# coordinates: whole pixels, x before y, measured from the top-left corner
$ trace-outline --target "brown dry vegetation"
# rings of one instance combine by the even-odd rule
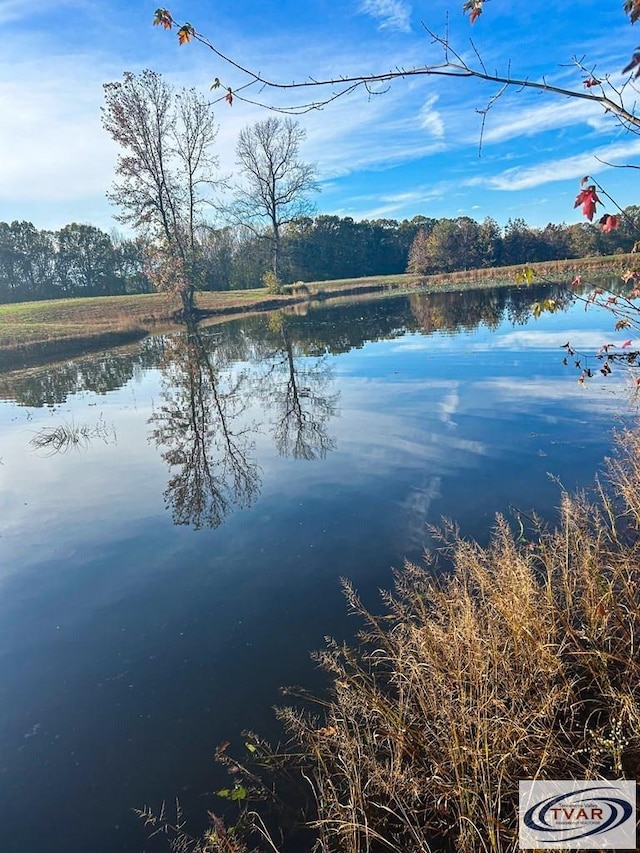
[[[330,643],[317,659],[332,676],[332,692],[314,708],[287,707],[278,713],[292,738],[283,768],[313,792],[314,814],[308,824],[313,829],[316,853],[429,852],[436,844],[458,853],[513,853],[517,848],[518,781],[525,779],[637,779],[640,775],[640,599],[640,430],[619,435],[619,455],[610,465],[610,488],[597,487],[593,501],[584,496],[562,496],[560,524],[553,530],[532,529],[527,540],[516,540],[505,519],[498,519],[491,544],[486,549],[448,529],[445,539],[450,568],[445,574],[410,564],[397,574],[395,592],[385,596],[385,614],[376,617],[363,608],[354,591],[346,584],[348,602],[366,624],[355,649]],[[177,849],[209,853],[276,849],[265,841],[261,821],[255,847],[238,834],[229,835],[217,818],[204,838],[187,840],[183,830],[172,833]],[[264,767],[284,764],[255,740],[252,749]],[[248,790],[256,788],[256,776],[247,772],[242,779]],[[242,766],[231,760],[236,791]]]
[[[583,497],[562,496],[561,523],[555,531],[534,531],[528,544],[517,543],[505,520],[499,518],[491,544],[485,549],[451,532],[448,546],[454,569],[445,579],[410,564],[396,578],[396,594],[386,596],[387,613],[379,619],[365,611],[348,585],[348,600],[368,624],[356,650],[331,645],[318,659],[334,676],[332,703],[322,720],[289,708],[280,715],[310,758],[305,774],[312,780],[318,812],[316,823],[321,851],[428,850],[434,838],[443,838],[457,851],[516,851],[518,781],[522,779],[638,778],[640,771],[640,601],[637,588],[640,577],[640,431],[620,436],[621,455],[611,464],[613,495],[600,488],[596,504]]]

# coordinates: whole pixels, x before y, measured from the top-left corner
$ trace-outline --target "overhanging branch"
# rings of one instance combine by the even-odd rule
[[[324,78],[310,77],[306,80],[289,82],[270,78],[227,55],[206,37],[199,33],[188,23],[180,25],[174,22],[168,10],[158,9],[155,22],[168,29],[177,29],[180,42],[197,41],[208,49],[228,67],[239,72],[246,81],[234,88],[224,85],[217,76],[212,89],[221,88],[225,93],[213,102],[225,101],[230,104],[235,100],[283,114],[299,115],[322,109],[338,99],[346,96],[361,88],[365,89],[368,95],[381,94],[388,89],[388,84],[396,80],[424,77],[464,78],[475,79],[505,87],[533,90],[593,103],[606,112],[613,114],[628,128],[640,128],[640,118],[633,109],[625,106],[621,89],[617,89],[608,78],[596,79],[587,75],[583,81],[585,89],[569,88],[548,83],[545,79],[541,81],[489,72],[475,44],[470,42],[479,65],[471,66],[452,47],[448,37],[439,36],[423,24],[424,28],[435,44],[439,45],[443,53],[443,63],[405,68],[401,67],[374,74],[347,74]],[[321,96],[288,105],[277,104],[264,93],[319,92]],[[583,75],[587,72],[575,56],[573,61]],[[253,98],[247,94],[248,89],[261,91],[259,96]]]

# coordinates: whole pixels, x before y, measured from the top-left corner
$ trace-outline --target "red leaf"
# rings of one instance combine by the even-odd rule
[[[595,185],[589,185],[581,190],[576,199],[574,204],[574,208],[581,206],[583,213],[586,217],[591,222],[596,211],[596,205],[601,202],[597,195]]]
[[[622,344],[620,348],[622,349],[626,348],[630,346],[632,342],[632,340],[627,340]]]
[[[610,232],[618,228],[620,224],[619,216],[614,215],[610,215],[604,214],[599,221],[603,232]]]
[[[228,88],[228,90],[225,96],[225,100],[231,107],[233,103],[233,94],[231,88]]]
[[[484,0],[467,0],[463,6],[463,13],[469,13],[470,17],[470,23],[473,25],[482,13]]]
[[[629,15],[632,24],[636,22],[640,17],[640,0],[625,0],[623,6],[625,13]]]
[[[224,741],[216,747],[215,753],[217,757],[225,753],[230,745],[230,741]]]
[[[588,78],[590,79],[586,79],[583,83],[584,88],[590,88],[594,86],[600,85],[600,81],[594,78]]]
[[[153,24],[155,26],[161,26],[166,29],[171,29],[173,24],[172,16],[168,9],[162,8],[156,9]]]
[[[191,24],[186,23],[178,29],[178,36],[179,44],[182,45],[188,43],[192,37],[196,35],[195,30]]]
[[[577,274],[574,278],[571,283],[572,286],[579,286],[581,283],[581,275]]]

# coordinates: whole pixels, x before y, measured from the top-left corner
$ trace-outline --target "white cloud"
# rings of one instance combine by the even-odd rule
[[[358,218],[373,219],[392,216],[399,212],[407,209],[422,210],[431,202],[441,199],[446,196],[451,186],[447,183],[440,183],[432,186],[428,185],[411,190],[392,194],[377,194],[369,196],[360,196],[351,199],[354,208],[347,211],[339,211],[337,215],[344,215],[357,216]]]
[[[528,107],[523,110],[506,109],[498,122],[495,121],[495,114],[489,114],[483,137],[483,144],[496,143],[524,136],[533,136],[545,131],[574,126],[580,122],[591,122],[602,117],[602,107],[587,101],[567,100],[552,102],[539,107]]]
[[[475,178],[465,182],[465,186],[480,186],[491,189],[511,191],[528,189],[556,181],[580,178],[595,171],[601,172],[611,167],[605,163],[626,164],[634,157],[640,155],[640,140],[634,139],[629,142],[600,147],[574,156],[552,160],[547,160],[530,167],[513,167],[491,177]]]
[[[436,138],[443,138],[445,131],[444,123],[440,113],[434,107],[438,100],[438,95],[434,94],[427,98],[419,113],[419,120],[422,127],[432,136]]]
[[[102,81],[113,75],[110,69],[101,69],[94,58],[69,56],[52,61],[45,74],[41,62],[4,62],[0,64],[0,112],[5,118],[0,139],[0,199],[5,207],[12,200],[31,200],[45,203],[103,194],[110,182],[113,172],[115,149],[100,124],[100,107],[102,100]]]
[[[460,403],[460,398],[458,390],[458,383],[456,383],[454,387],[438,405],[441,421],[446,424],[454,427],[459,424],[451,418],[458,411]]]
[[[64,7],[82,5],[82,0],[50,0],[30,0],[30,3],[25,0],[0,0],[0,24],[5,24],[32,17],[37,16],[42,13],[50,14]]]
[[[478,407],[486,401],[487,408],[492,409],[506,401],[512,409],[530,412],[532,400],[551,403],[563,400],[563,405],[558,408],[558,419],[569,419],[582,411],[586,419],[585,424],[590,423],[594,414],[628,414],[629,400],[624,390],[628,380],[623,372],[615,373],[600,383],[597,378],[583,384],[577,382],[578,373],[572,378],[570,373],[566,378],[535,378],[520,380],[508,378],[491,378],[478,381],[475,386],[477,393],[476,399]]]
[[[413,161],[444,150],[446,144],[439,138],[425,138],[425,133],[414,116],[408,120],[403,114],[403,105],[386,96],[380,96],[364,104],[360,100],[356,109],[354,99],[346,99],[336,102],[332,107],[331,122],[322,111],[305,116],[304,125],[307,130],[307,141],[303,152],[305,157],[318,163],[322,181],[347,175],[362,169],[379,170],[400,163]]]
[[[364,0],[361,6],[361,10],[365,13],[380,21],[379,26],[380,29],[388,28],[405,32],[409,32],[411,28],[410,23],[411,7],[406,3],[401,0]]]
[[[428,525],[431,520],[430,513],[432,503],[441,497],[442,476],[438,475],[425,478],[421,485],[412,488],[407,497],[403,502],[403,515],[405,519],[406,532],[402,540],[406,542],[406,547],[417,549],[426,545],[429,537]]]
[[[605,343],[615,343],[622,344],[624,339],[604,329],[598,330],[565,329],[557,332],[531,329],[521,329],[498,336],[492,340],[491,345],[495,347],[514,349],[547,349],[560,351],[565,343],[569,342],[574,349],[595,351]]]
[[[14,20],[18,20],[24,16],[27,11],[26,5],[23,0],[0,0],[0,23],[4,24]]]

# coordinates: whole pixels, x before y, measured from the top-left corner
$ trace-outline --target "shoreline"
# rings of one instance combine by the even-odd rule
[[[0,372],[8,372],[51,364],[106,349],[137,342],[150,335],[180,331],[184,327],[173,319],[178,303],[165,293],[111,297],[93,297],[0,305]],[[196,294],[199,322],[206,325],[249,314],[263,313],[299,305],[312,305],[355,296],[384,295],[418,292],[454,292],[478,288],[516,286],[515,276],[522,266],[461,271],[421,277],[407,274],[286,285],[284,294],[269,294],[263,289],[247,291],[201,291]],[[618,274],[636,260],[638,256],[620,255],[608,257],[531,264],[536,279],[558,280],[579,273],[603,276]]]

